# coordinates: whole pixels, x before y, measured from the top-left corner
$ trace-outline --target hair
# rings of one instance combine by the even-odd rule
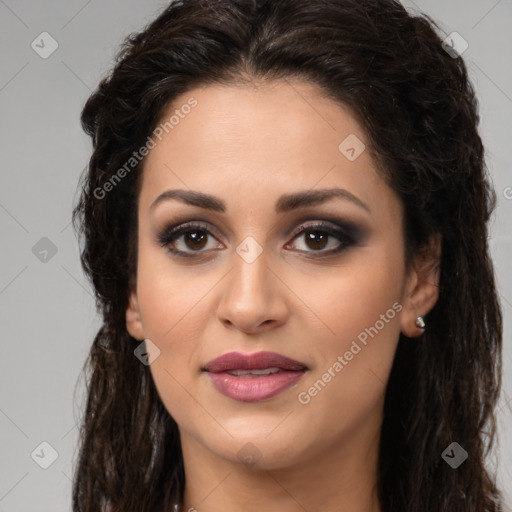
[[[478,132],[478,103],[462,57],[450,56],[443,48],[438,25],[425,14],[412,15],[396,0],[175,0],[141,31],[127,36],[117,54],[113,68],[87,100],[80,116],[83,129],[92,138],[93,151],[81,181],[81,195],[73,210],[73,224],[81,243],[81,263],[94,288],[96,307],[102,315],[102,325],[94,338],[86,364],[88,384],[86,409],[80,428],[80,449],[73,481],[73,511],[160,511],[182,502],[185,478],[178,426],[159,399],[149,368],[133,356],[136,340],[127,333],[125,316],[129,295],[136,283],[138,199],[144,158],[107,193],[97,193],[153,134],[164,112],[177,96],[200,86],[215,84],[236,86],[296,78],[317,86],[328,97],[349,108],[364,129],[369,149],[386,181],[398,194],[403,206],[407,266],[435,235],[443,241],[439,266],[439,299],[426,317],[427,331],[417,340],[401,335],[386,391],[377,470],[379,501],[384,512],[493,512],[501,510],[501,495],[484,463],[497,436],[495,410],[501,387],[502,317],[487,240],[487,225],[497,201],[484,160],[484,148]],[[440,455],[454,441],[468,452],[468,459],[455,470]]]

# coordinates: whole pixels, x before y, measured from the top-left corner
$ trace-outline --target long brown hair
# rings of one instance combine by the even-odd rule
[[[398,192],[404,207],[404,234],[409,262],[434,233],[443,237],[438,303],[427,316],[427,332],[414,341],[401,335],[387,388],[378,465],[378,487],[383,512],[495,512],[501,510],[499,493],[484,464],[496,436],[495,408],[501,385],[502,319],[487,242],[487,225],[496,202],[484,161],[484,151],[478,131],[478,105],[463,59],[444,51],[436,23],[425,15],[410,15],[397,0],[175,0],[141,32],[129,35],[118,53],[114,67],[86,102],[81,117],[83,128],[93,141],[93,153],[81,183],[81,196],[73,212],[73,222],[81,241],[81,263],[93,286],[103,324],[93,342],[87,364],[88,397],[80,432],[81,445],[73,482],[73,511],[78,512],[109,510],[127,512],[167,510],[183,499],[185,479],[178,427],[159,399],[148,368],[132,354],[137,343],[126,331],[125,316],[129,293],[136,281],[137,209],[141,163],[127,172],[107,191],[106,185],[154,131],[163,111],[177,96],[199,85],[218,83],[231,84],[296,77],[319,86],[327,96],[350,107],[366,131],[370,148],[390,186]],[[455,470],[440,455],[454,441],[468,453],[468,459]]]

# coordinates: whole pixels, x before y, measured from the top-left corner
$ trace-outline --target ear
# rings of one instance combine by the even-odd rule
[[[418,254],[416,256],[406,281],[402,298],[402,302],[403,308],[401,314],[401,332],[408,337],[417,337],[422,334],[422,330],[416,325],[416,320],[418,316],[424,317],[434,306],[438,299],[439,295],[439,282],[441,251],[441,235],[436,235],[431,238],[427,247]]]
[[[135,292],[131,292],[129,299],[129,304],[126,310],[126,324],[127,330],[132,337],[140,341],[145,340],[140,314],[137,297]]]

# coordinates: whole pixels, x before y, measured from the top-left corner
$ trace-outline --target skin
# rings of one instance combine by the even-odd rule
[[[403,211],[398,195],[386,185],[367,149],[351,162],[337,147],[351,133],[366,143],[366,135],[347,108],[324,97],[314,85],[286,80],[250,86],[208,86],[194,89],[179,97],[161,117],[166,119],[192,96],[199,103],[149,153],[144,163],[139,209],[137,280],[126,314],[127,329],[136,340],[150,339],[161,352],[149,368],[162,401],[180,429],[186,476],[184,510],[195,509],[199,512],[266,511],[292,512],[317,510],[350,512],[381,511],[376,494],[377,458],[385,391],[400,332],[413,338],[421,333],[415,325],[416,316],[428,313],[438,298],[438,275],[433,266],[440,256],[438,243],[406,273],[402,227]],[[251,354],[263,350],[275,351],[306,364],[309,369],[297,384],[267,401],[251,403],[236,401],[217,392],[201,367],[213,358],[233,350]],[[303,232],[294,238],[293,231],[301,225],[312,225],[333,215],[356,224],[365,236],[336,255],[321,257],[341,244],[332,234],[324,244],[308,242]],[[402,308],[374,336],[306,405],[298,400],[298,394],[309,389],[350,347],[359,334],[377,322],[397,302]],[[281,194],[336,187],[345,189],[369,206],[370,212],[346,198],[278,214],[273,209]],[[198,220],[210,231],[202,245],[182,235],[174,239],[174,247],[200,256],[187,259],[174,256],[158,243],[158,233],[169,224]],[[150,211],[151,203],[167,189],[193,190],[217,196],[228,205],[225,213],[213,212],[174,200],[163,201]],[[250,264],[235,251],[246,237],[254,237],[263,252]],[[254,465],[244,463],[237,453],[249,442],[256,447],[243,449],[260,457]]]

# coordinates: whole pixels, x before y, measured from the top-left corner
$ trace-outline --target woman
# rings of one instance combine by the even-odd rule
[[[342,0],[188,0],[172,2],[145,30],[128,38],[111,72],[85,104],[81,122],[95,145],[73,218],[83,239],[82,264],[93,284],[104,322],[91,347],[89,395],[81,432],[81,449],[74,480],[73,509],[124,511],[280,511],[477,512],[501,510],[500,495],[484,464],[495,435],[494,411],[501,384],[501,315],[487,243],[487,224],[496,202],[484,164],[475,96],[461,56],[446,51],[430,17],[409,15],[398,2]]]

